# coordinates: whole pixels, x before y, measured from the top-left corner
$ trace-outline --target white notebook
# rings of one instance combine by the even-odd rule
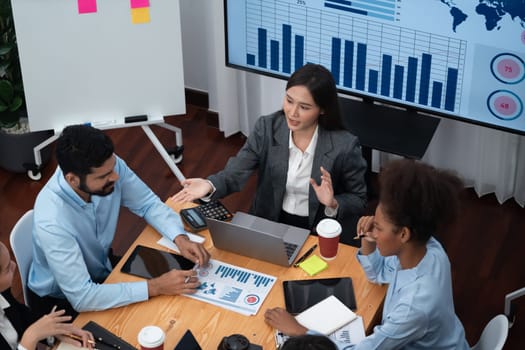
[[[312,306],[296,316],[297,321],[302,325],[307,328],[323,334],[328,335],[357,318],[357,315],[344,304],[335,296],[332,295]]]

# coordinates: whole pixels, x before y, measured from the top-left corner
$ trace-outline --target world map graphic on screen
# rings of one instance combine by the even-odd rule
[[[485,26],[488,31],[500,29],[500,22],[504,16],[509,16],[514,20],[519,21],[522,27],[525,27],[525,1],[514,1],[510,0],[496,1],[485,0],[477,1],[453,1],[441,0],[441,2],[450,8],[450,13],[453,18],[453,29],[456,33],[456,27],[469,19],[469,15],[467,13],[474,11],[476,15],[483,16],[485,19]]]

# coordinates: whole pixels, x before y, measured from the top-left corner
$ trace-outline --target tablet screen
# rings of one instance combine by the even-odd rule
[[[347,277],[343,278],[314,279],[304,280],[284,281],[283,285],[286,309],[290,313],[296,315],[319,302],[331,295],[335,296],[349,308],[355,311],[356,304],[352,282],[351,278]]]
[[[173,269],[182,270],[188,270],[193,268],[194,263],[180,255],[175,254],[139,245],[138,244],[130,256],[121,269],[122,272],[149,279],[160,276],[160,275]]]

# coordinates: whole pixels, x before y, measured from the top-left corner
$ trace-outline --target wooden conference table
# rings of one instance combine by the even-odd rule
[[[344,276],[352,278],[357,306],[356,313],[362,317],[367,334],[371,331],[373,326],[380,320],[382,307],[386,292],[386,287],[368,282],[355,256],[357,248],[340,244],[336,259],[329,261],[329,267],[314,277],[310,277],[300,268],[284,267],[231,253],[214,248],[207,231],[200,231],[206,240],[204,244],[211,254],[213,259],[274,276],[278,279],[257,314],[253,316],[245,316],[235,312],[181,295],[175,296],[158,296],[147,301],[109,310],[93,312],[83,312],[75,319],[74,324],[81,327],[91,320],[97,323],[138,348],[137,336],[141,328],[147,325],[155,325],[165,330],[166,336],[164,350],[173,349],[187,329],[190,329],[203,349],[216,349],[221,339],[225,336],[238,333],[247,337],[251,343],[262,345],[264,349],[275,349],[274,329],[264,322],[264,311],[268,308],[279,306],[284,308],[284,300],[282,282],[286,280],[292,280],[312,278],[327,278]],[[141,278],[119,272],[121,267],[137,244],[168,250],[156,243],[161,238],[160,234],[148,225],[128,250],[114,270],[104,283],[139,281]],[[302,249],[300,255],[317,242],[317,237],[311,235]],[[176,211],[195,205],[191,203],[181,204],[168,204]],[[313,254],[320,255],[317,247]]]

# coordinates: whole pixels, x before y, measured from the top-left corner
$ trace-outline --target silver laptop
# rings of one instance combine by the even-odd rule
[[[291,266],[301,248],[304,244],[310,232],[309,230],[272,221],[242,212],[237,212],[230,222],[206,218],[208,227],[213,243],[216,248],[236,253],[242,255],[284,266]]]

